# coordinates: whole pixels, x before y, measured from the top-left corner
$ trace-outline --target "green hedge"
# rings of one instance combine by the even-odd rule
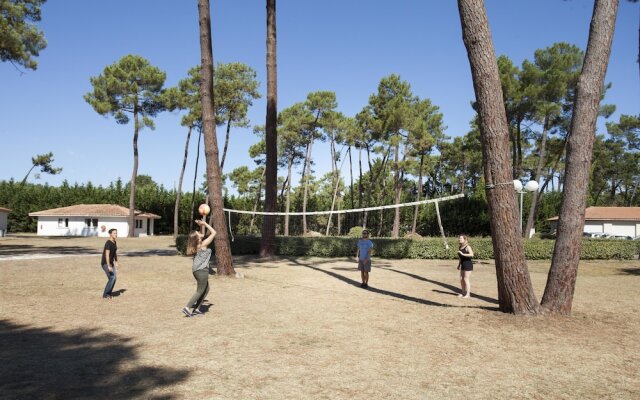
[[[374,256],[379,258],[400,259],[457,259],[457,238],[447,238],[450,250],[445,250],[442,238],[404,239],[372,238],[374,245]],[[276,254],[282,256],[348,257],[356,254],[356,239],[347,237],[289,237],[277,236],[276,241]],[[633,259],[640,251],[640,241],[601,239],[584,239],[582,243],[581,260],[610,259]],[[525,241],[525,250],[526,258],[531,260],[542,259],[551,259],[554,244],[554,240],[533,239]],[[259,254],[261,237],[251,236],[240,236],[230,243],[233,255]],[[491,238],[471,238],[470,243],[477,259],[493,259],[493,250]],[[176,246],[181,255],[185,253],[187,235],[179,235],[176,240]]]

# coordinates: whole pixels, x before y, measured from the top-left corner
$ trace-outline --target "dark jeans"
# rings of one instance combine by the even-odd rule
[[[197,282],[197,287],[196,292],[191,298],[187,304],[187,308],[198,309],[204,300],[209,291],[209,285],[208,280],[209,276],[208,269],[202,269],[193,272],[194,277]]]
[[[105,263],[102,267],[102,268],[106,275],[108,280],[106,285],[104,289],[103,296],[104,297],[110,296],[115,285],[117,277],[117,273],[115,265],[111,267],[113,271],[109,272],[108,267]]]

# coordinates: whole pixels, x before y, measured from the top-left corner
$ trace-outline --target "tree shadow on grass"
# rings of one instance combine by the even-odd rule
[[[631,267],[629,268],[622,268],[620,269],[620,273],[626,275],[633,275],[640,276],[640,268],[636,267]]]
[[[429,279],[418,275],[402,271],[397,270],[392,268],[385,267],[383,269],[412,277],[413,278],[433,284],[437,285],[450,290],[450,293],[457,295],[461,290],[456,286]],[[472,293],[471,296],[472,298],[476,298],[492,304],[499,304],[499,301],[496,299]],[[447,293],[442,291],[436,291],[442,293]]]
[[[134,365],[130,364],[137,359],[137,346],[131,344],[131,338],[87,329],[62,332],[56,332],[49,328],[38,328],[14,324],[6,320],[0,320],[0,391],[3,399],[73,399],[128,398],[172,399],[180,396],[170,394],[154,395],[149,391],[172,386],[187,379],[189,371],[176,369]]]
[[[94,248],[78,246],[55,246],[47,247],[43,246],[25,245],[3,244],[0,248],[0,256],[12,256],[34,254],[70,255],[82,254],[91,255],[98,255],[101,253]]]
[[[387,290],[369,286],[366,290],[370,292],[388,296],[399,299],[413,302],[425,305],[441,307],[461,307],[454,305],[440,303],[403,294],[394,292]],[[297,265],[318,271],[326,274],[360,289],[360,282],[354,280],[346,277],[340,274],[307,264],[304,263],[294,258],[288,258],[289,261]],[[465,306],[465,308],[479,308],[493,311],[497,311],[499,309],[495,307],[469,306]]]

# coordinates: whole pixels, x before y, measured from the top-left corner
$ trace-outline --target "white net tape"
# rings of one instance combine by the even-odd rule
[[[287,213],[283,212],[268,212],[250,211],[230,209],[224,208],[223,211],[231,213],[265,215],[284,216],[288,215],[292,216],[311,215],[341,214],[359,212],[406,207],[452,200],[464,197],[464,194],[459,194],[450,196],[413,202],[390,205],[372,207],[353,209],[349,209],[329,211],[296,212],[291,212]]]

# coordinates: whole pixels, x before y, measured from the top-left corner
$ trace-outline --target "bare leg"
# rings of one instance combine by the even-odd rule
[[[367,286],[368,284],[369,276],[369,272],[363,271],[363,281]]]
[[[464,294],[463,298],[470,298],[471,287],[470,278],[472,271],[463,271]]]
[[[466,294],[465,289],[464,272],[461,268],[460,271],[460,281],[461,293],[457,295],[459,296],[457,297],[462,297]]]

